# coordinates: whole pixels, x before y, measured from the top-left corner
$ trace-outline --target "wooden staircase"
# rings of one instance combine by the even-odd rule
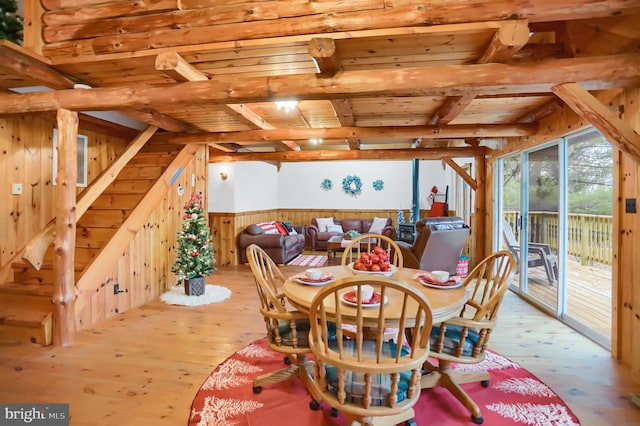
[[[145,146],[132,158],[108,187],[95,201],[78,221],[76,234],[75,271],[76,281],[100,250],[115,233],[151,187],[160,177],[181,147],[164,145],[161,147]],[[53,264],[54,258],[53,245],[47,249],[41,268],[37,270],[24,261],[12,262],[13,281],[0,285],[0,345],[13,343],[28,342],[45,346],[52,344],[53,307],[52,303],[54,276]]]

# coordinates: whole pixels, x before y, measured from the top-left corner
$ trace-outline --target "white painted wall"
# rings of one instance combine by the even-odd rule
[[[296,162],[282,163],[280,171],[273,165],[262,162],[214,163],[209,165],[208,207],[210,212],[227,212],[232,213],[281,208],[339,209],[402,209],[407,211],[411,208],[412,190],[412,160],[403,161],[340,161]],[[420,209],[428,209],[427,197],[435,184],[443,194],[449,184],[449,199],[451,208],[455,208],[453,201],[456,195],[454,181],[456,174],[449,166],[443,168],[441,161],[421,160],[419,166]],[[342,180],[349,175],[356,175],[362,180],[362,193],[356,197],[345,194],[342,188]],[[325,178],[332,181],[334,187],[330,190],[324,190],[320,185]],[[382,191],[375,191],[372,182],[379,179],[385,183]],[[220,172],[227,172],[228,178],[224,182],[220,177]],[[460,159],[458,163],[470,162],[470,159]]]

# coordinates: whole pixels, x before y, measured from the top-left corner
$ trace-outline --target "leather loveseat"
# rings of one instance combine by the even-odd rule
[[[435,217],[420,219],[416,224],[416,237],[413,244],[401,241],[397,242],[403,255],[403,263],[405,267],[414,268],[428,271],[437,270],[443,270],[455,275],[459,258],[468,238],[470,230],[461,217]]]
[[[341,235],[341,233],[336,231],[330,232],[327,231],[321,232],[318,226],[318,222],[313,218],[310,225],[307,226],[306,230],[306,234],[308,238],[309,246],[310,250],[318,250],[327,249],[327,241],[334,236]],[[374,219],[342,219],[340,220],[334,219],[333,223],[337,225],[341,225],[343,233],[350,230],[354,230],[361,234],[367,233],[371,227]],[[389,217],[381,233],[395,240],[396,231],[391,219]]]
[[[246,248],[250,245],[254,243],[264,250],[272,259],[276,264],[285,264],[292,259],[303,252],[305,248],[305,226],[293,226],[297,233],[293,235],[273,234],[266,234],[264,230],[257,225],[254,224],[249,226],[240,234],[238,243],[240,251],[240,263],[248,263],[246,252]]]

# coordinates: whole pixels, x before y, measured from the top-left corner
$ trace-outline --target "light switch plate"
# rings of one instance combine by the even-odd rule
[[[21,195],[22,193],[22,184],[20,183],[12,183],[12,194],[15,195]]]

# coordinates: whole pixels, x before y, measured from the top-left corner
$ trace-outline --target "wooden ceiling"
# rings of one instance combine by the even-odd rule
[[[155,137],[176,143],[209,143],[213,159],[300,161],[327,159],[404,158],[475,155],[508,138],[537,133],[539,120],[563,106],[553,90],[554,86],[577,82],[587,91],[640,85],[640,3],[636,1],[571,0],[560,2],[547,0],[478,2],[469,0],[419,2],[407,0],[301,1],[156,0],[133,5],[114,1],[100,4],[87,0],[44,0],[43,37],[46,43],[40,56],[6,42],[0,45],[0,87],[5,90],[35,86],[50,86],[55,92],[0,95],[0,114],[24,114],[65,108],[75,110],[117,110],[161,129]],[[298,100],[292,111],[277,108],[276,100]],[[92,89],[73,89],[76,83],[88,84]]]

